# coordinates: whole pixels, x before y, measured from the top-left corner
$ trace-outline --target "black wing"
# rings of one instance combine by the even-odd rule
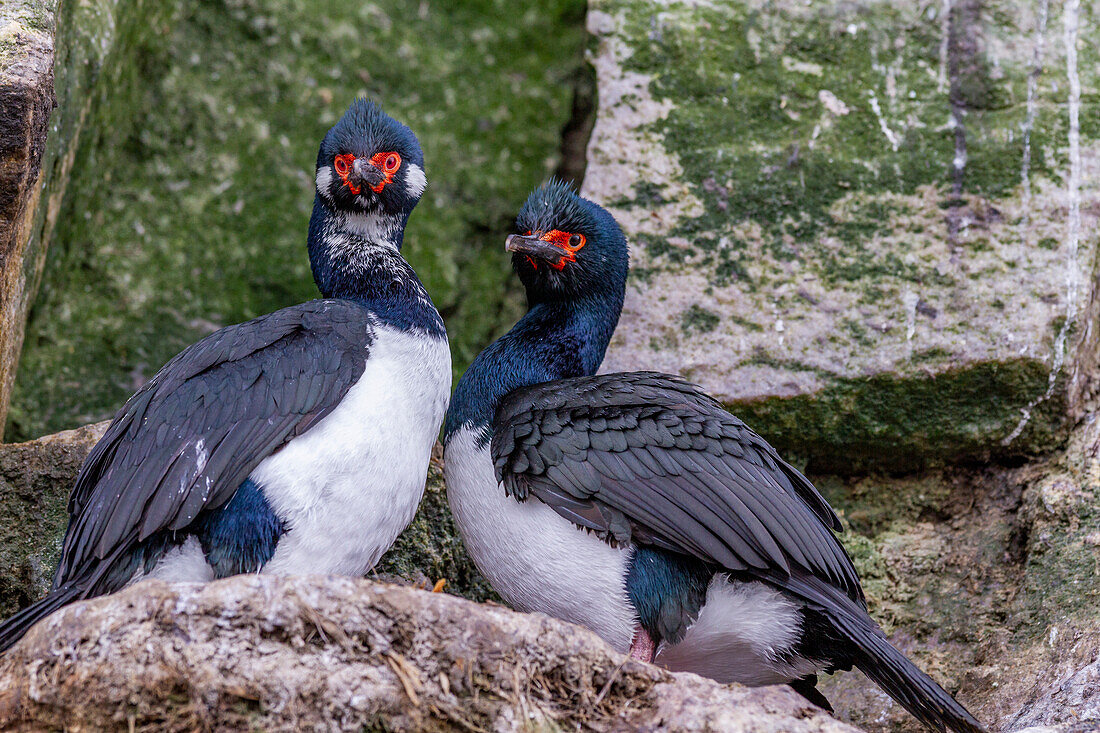
[[[615,542],[636,541],[691,555],[731,571],[741,571],[779,582],[801,569],[843,590],[847,596],[862,604],[863,595],[854,566],[833,532],[841,528],[839,519],[810,482],[767,443],[714,400],[680,378],[651,372],[609,374],[549,382],[516,390],[500,404],[494,420],[491,450],[499,479],[509,494],[522,501],[532,494],[566,518]]]
[[[248,475],[262,460],[331,412],[363,372],[374,334],[368,310],[348,301],[318,300],[299,305],[219,330],[179,353],[125,404],[81,467],[69,503],[70,519],[54,584],[55,588],[115,559],[157,532],[183,530],[203,510],[224,506]]]

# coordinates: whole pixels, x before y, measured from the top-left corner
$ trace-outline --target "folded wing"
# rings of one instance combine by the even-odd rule
[[[793,575],[810,574],[836,587],[862,606],[864,600],[855,569],[834,533],[841,523],[826,501],[802,474],[782,459],[768,443],[693,385],[667,374],[641,372],[608,374],[549,382],[513,391],[501,404],[494,419],[491,448],[498,476],[508,493],[522,501],[531,496],[551,506],[559,515],[614,542],[647,543],[695,557],[731,571],[743,572],[780,585]]]
[[[113,561],[157,533],[185,530],[202,511],[224,506],[253,469],[265,458],[327,416],[362,374],[374,335],[368,311],[348,301],[317,300],[219,330],[179,353],[125,404],[83,464],[69,502],[70,521],[64,541],[62,559],[54,579],[54,588],[82,578],[94,585],[102,582]],[[95,593],[108,592],[115,588],[97,587]]]

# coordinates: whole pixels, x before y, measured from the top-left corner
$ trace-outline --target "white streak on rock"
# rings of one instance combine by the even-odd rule
[[[906,290],[902,296],[902,301],[905,309],[906,319],[906,341],[911,342],[915,334],[916,326],[916,308],[919,301],[919,296],[912,291]],[[912,347],[910,343],[910,352]]]
[[[1079,25],[1080,0],[1067,0],[1064,10],[1063,23],[1068,85],[1069,145],[1069,172],[1067,184],[1068,211],[1067,216],[1066,317],[1055,340],[1047,390],[1022,410],[1022,418],[1014,430],[1001,443],[1008,446],[1026,427],[1033,409],[1052,395],[1065,360],[1069,330],[1076,322],[1079,279],[1077,264],[1080,236],[1080,197],[1081,165],[1079,116],[1080,108],[1081,87],[1078,69],[1077,45]]]
[[[952,0],[943,0],[941,14],[941,42],[939,51],[940,65],[938,79],[938,92],[945,93],[948,88],[948,54],[950,31],[950,14],[952,7]]]
[[[1027,84],[1026,116],[1023,126],[1023,154],[1021,170],[1023,213],[1023,223],[1026,229],[1030,221],[1031,191],[1030,173],[1031,151],[1031,132],[1033,128],[1035,115],[1037,84],[1042,68],[1049,0],[1040,0],[1032,67]]]
[[[879,123],[880,128],[890,144],[893,151],[897,151],[899,146],[900,140],[899,136],[889,127],[883,115],[880,104],[874,91],[869,89],[869,94],[871,107]]]

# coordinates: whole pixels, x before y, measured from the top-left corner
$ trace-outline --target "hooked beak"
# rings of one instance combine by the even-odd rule
[[[349,179],[355,186],[364,186],[368,188],[375,189],[386,180],[385,174],[368,160],[356,158],[353,164]]]
[[[505,245],[506,251],[522,254],[549,262],[556,262],[560,260],[563,254],[562,250],[554,243],[542,240],[535,236],[512,234],[507,237]]]

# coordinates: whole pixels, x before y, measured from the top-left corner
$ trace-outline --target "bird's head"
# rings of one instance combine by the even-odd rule
[[[516,232],[507,238],[506,249],[512,253],[513,266],[524,285],[531,303],[575,300],[595,295],[613,295],[621,301],[628,269],[628,252],[626,239],[614,218],[600,206],[579,196],[569,184],[553,180],[534,190],[523,206],[516,220]]]
[[[407,217],[421,197],[426,186],[423,152],[415,135],[409,128],[387,115],[372,101],[360,98],[354,101],[344,115],[328,132],[322,141],[317,161],[316,188],[318,196],[337,212],[348,214]]]

